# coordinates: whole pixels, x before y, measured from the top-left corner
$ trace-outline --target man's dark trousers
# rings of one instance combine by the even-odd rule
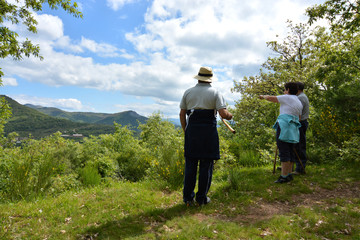
[[[207,200],[207,194],[211,184],[214,161],[220,159],[219,140],[217,129],[216,114],[215,116],[216,111],[212,109],[203,109],[197,110],[188,111],[188,123],[185,132],[185,142],[184,146],[185,154],[185,172],[184,181],[183,198],[184,202],[191,201],[194,199],[200,204],[205,204]],[[199,166],[199,174],[198,191],[195,196],[194,190],[196,185],[196,179],[198,164]]]
[[[184,182],[183,197],[184,202],[191,201],[195,198],[195,200],[200,204],[204,204],[206,200],[207,194],[211,185],[214,160],[202,160],[185,158],[185,173]],[[194,190],[196,185],[197,168],[199,164],[200,162],[199,170],[198,191],[195,196]]]
[[[297,159],[296,163],[296,167],[295,171],[300,173],[305,171],[306,164],[307,160],[306,151],[306,133],[308,126],[308,121],[306,120],[302,120],[304,121],[300,121],[301,125],[301,126],[299,129],[300,134],[300,138],[298,146],[298,153],[301,163],[302,161],[302,166],[301,164]],[[303,168],[304,166],[304,170]]]

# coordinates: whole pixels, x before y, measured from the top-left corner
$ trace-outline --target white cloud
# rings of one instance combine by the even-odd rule
[[[8,78],[6,77],[2,79],[4,87],[5,86],[18,86],[17,80],[14,78]]]
[[[104,43],[98,43],[93,40],[82,37],[79,47],[86,49],[102,57],[120,57],[124,54],[125,57],[126,51],[124,50],[120,50],[114,46]],[[129,56],[131,56],[127,54],[127,58]]]
[[[29,104],[41,106],[46,107],[53,107],[67,110],[72,111],[77,111],[86,110],[86,109],[81,102],[77,99],[70,98],[66,99],[60,99],[46,98],[36,97],[24,95],[17,95],[15,96],[10,96],[14,99],[21,104]]]
[[[34,36],[40,37],[42,42],[43,41],[50,41],[58,39],[63,36],[64,32],[64,28],[62,20],[59,17],[51,15],[45,14],[34,14],[38,22],[37,29],[37,34]]]
[[[104,42],[99,43],[84,36],[80,40],[72,39],[64,34],[63,24],[59,18],[46,14],[37,16],[39,33],[36,38],[41,48],[41,52],[45,59],[41,61],[31,58],[18,62],[7,60],[2,63],[2,67],[5,73],[12,77],[18,76],[29,81],[38,82],[50,85],[61,86],[65,85],[118,91],[126,95],[130,95],[154,98],[157,102],[149,106],[135,103],[127,106],[134,107],[132,110],[148,115],[155,111],[159,110],[172,116],[177,115],[178,105],[184,90],[194,85],[196,81],[192,78],[202,64],[212,66],[217,79],[213,85],[222,91],[227,101],[231,104],[240,97],[230,92],[234,79],[238,80],[246,75],[255,74],[260,66],[267,59],[269,51],[266,46],[266,41],[274,40],[276,35],[286,36],[287,28],[286,20],[291,18],[295,23],[305,19],[303,15],[305,8],[317,2],[305,0],[274,0],[270,1],[256,0],[223,0],[179,0],[175,1],[163,0],[154,0],[145,15],[145,22],[139,28],[125,34],[126,39],[133,44],[138,54],[136,58],[125,50]],[[119,57],[132,60],[127,63],[110,62],[110,59],[106,63],[96,62],[89,53],[93,53],[104,58]],[[107,5],[114,10],[120,9],[123,5],[135,2],[134,0],[107,0]]]
[[[107,0],[107,4],[111,9],[115,10],[115,11],[120,9],[121,8],[126,4],[133,3],[137,1],[135,0]]]

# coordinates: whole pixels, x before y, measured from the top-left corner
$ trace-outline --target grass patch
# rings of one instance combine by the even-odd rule
[[[356,168],[334,168],[327,166],[309,166],[307,175],[297,176],[289,184],[273,184],[279,173],[273,175],[271,165],[257,168],[240,168],[225,172],[215,172],[213,185],[209,194],[213,202],[203,207],[186,208],[182,202],[181,190],[173,191],[163,190],[160,183],[147,181],[135,183],[121,182],[97,186],[77,192],[67,192],[55,198],[49,197],[30,202],[24,201],[0,205],[0,239],[302,239],[360,239],[360,201],[359,194],[360,170]]]

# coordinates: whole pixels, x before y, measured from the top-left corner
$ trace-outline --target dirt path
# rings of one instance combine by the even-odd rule
[[[281,202],[280,201],[274,202],[269,202],[261,201],[256,204],[249,207],[244,215],[238,217],[237,221],[242,222],[246,222],[251,223],[272,218],[274,215],[285,214],[291,212],[294,208],[299,207],[310,207],[316,205],[322,205],[327,208],[329,204],[328,199],[345,198],[350,200],[354,198],[360,198],[360,182],[357,182],[350,185],[342,184],[335,189],[331,190],[320,188],[316,188],[313,193],[309,194],[302,194],[291,197],[293,198],[289,201]]]

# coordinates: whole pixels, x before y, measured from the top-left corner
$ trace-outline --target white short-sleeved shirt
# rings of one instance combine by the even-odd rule
[[[299,99],[296,95],[278,95],[277,98],[280,104],[280,115],[283,114],[287,114],[299,117],[301,115],[303,107],[302,104]]]
[[[222,95],[218,91],[218,90],[213,87],[208,83],[199,83],[191,88],[185,91],[180,103],[180,108],[185,110],[196,109],[214,109],[218,110],[221,109],[226,108],[226,103]]]

